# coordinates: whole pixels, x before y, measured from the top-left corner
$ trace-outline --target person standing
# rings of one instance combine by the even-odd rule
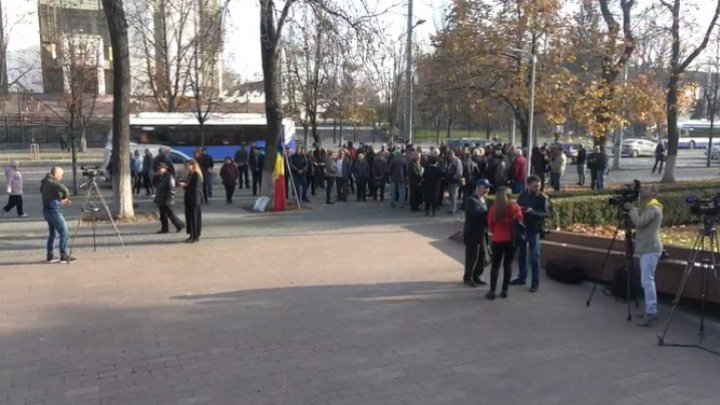
[[[600,190],[604,189],[604,182],[606,173],[608,169],[608,163],[609,159],[607,155],[603,146],[599,145],[595,147],[597,157],[595,161],[595,164],[596,188]]]
[[[154,159],[150,150],[146,148],[143,155],[141,172],[143,185],[146,191],[146,195],[148,196],[152,194],[152,171]],[[139,195],[140,191],[139,185],[136,190]]]
[[[660,233],[663,217],[663,206],[656,198],[658,194],[657,186],[653,184],[643,184],[640,191],[639,208],[634,206],[630,203],[625,203],[624,208],[628,213],[630,220],[636,228],[635,242],[635,254],[639,256],[641,275],[641,282],[644,292],[645,310],[641,320],[638,325],[644,327],[648,327],[658,320],[657,296],[655,282],[655,271],[663,250]]]
[[[6,191],[8,195],[8,202],[0,214],[0,216],[4,216],[15,207],[18,217],[27,217],[27,215],[24,211],[23,202],[23,178],[21,173],[19,170],[19,165],[17,161],[13,161],[7,166],[5,171],[6,183]]]
[[[232,204],[232,198],[235,190],[235,186],[237,183],[241,175],[241,173],[237,166],[229,156],[226,157],[223,165],[220,170],[220,176],[226,191],[226,204]],[[242,179],[239,180],[242,182]]]
[[[199,156],[196,159],[199,165],[202,172],[203,182],[203,192],[204,202],[208,203],[213,194],[212,179],[212,171],[214,167],[214,159],[209,155],[206,147],[203,147],[200,152]]]
[[[459,158],[456,157],[454,152],[450,150],[447,155],[447,178],[449,201],[450,206],[448,210],[448,214],[453,214],[457,213],[457,201],[460,184],[460,179],[463,171],[462,167],[462,163]]]
[[[352,165],[350,157],[342,149],[338,152],[338,156],[336,160],[337,173],[336,177],[337,195],[337,201],[347,202],[349,187],[349,182],[351,175],[351,169]]]
[[[247,143],[243,142],[239,149],[235,152],[234,161],[237,167],[239,175],[238,178],[238,188],[243,190],[243,182],[244,184],[244,188],[250,188],[249,181],[249,168],[248,164],[249,158],[249,153],[247,147]]]
[[[326,204],[331,205],[335,203],[331,200],[333,186],[335,185],[336,179],[338,176],[338,170],[337,166],[338,162],[336,162],[335,158],[335,154],[331,151],[327,151],[325,156],[324,167],[324,177],[326,181]]]
[[[308,188],[307,173],[311,166],[306,154],[304,147],[298,147],[295,153],[290,158],[290,169],[293,180],[294,186],[296,188],[296,192],[301,198],[303,202],[310,202],[307,196]]]
[[[463,232],[463,236],[465,247],[465,257],[463,283],[468,286],[474,287],[487,284],[480,278],[484,270],[488,235],[487,231],[488,221],[488,210],[485,198],[488,193],[491,186],[489,182],[485,179],[480,179],[475,183],[473,191],[468,198],[465,211],[465,220]]]
[[[527,179],[528,189],[518,197],[517,203],[521,208],[526,228],[527,241],[518,247],[518,256],[519,272],[518,277],[510,282],[511,285],[525,285],[527,273],[528,247],[530,252],[531,278],[531,283],[530,292],[537,292],[539,285],[539,276],[541,249],[540,239],[543,231],[544,221],[549,215],[548,197],[540,190],[541,186],[541,182],[538,176],[533,175]]]
[[[541,190],[544,191],[544,187],[546,180],[546,176],[548,164],[548,160],[547,155],[545,149],[535,146],[537,147],[533,147],[531,157],[532,173],[538,176],[541,180]]]
[[[666,157],[666,151],[664,143],[660,139],[655,150],[655,162],[651,172],[654,174],[657,168],[658,174],[662,174],[663,165],[665,161]]]
[[[516,157],[513,163],[513,167],[512,171],[513,193],[518,194],[522,193],[526,188],[526,178],[528,166],[527,158],[523,155],[523,151],[521,148],[517,148],[515,153]]]
[[[68,245],[69,233],[67,223],[62,212],[62,208],[71,205],[68,188],[61,183],[64,172],[62,168],[58,167],[53,167],[47,175],[42,179],[40,188],[43,206],[43,217],[48,225],[49,233],[46,248],[47,248],[46,261],[49,263],[58,263],[54,256],[54,242],[57,233],[59,240],[59,245],[60,257],[59,262],[64,263],[69,263],[76,260],[69,256],[67,249]]]
[[[131,164],[132,182],[134,194],[139,194],[143,179],[142,173],[143,161],[144,160],[140,153],[140,150],[136,149],[133,154],[131,158]]]
[[[423,199],[422,198],[422,179],[423,169],[421,163],[421,156],[419,153],[415,153],[410,164],[408,179],[409,201],[410,207],[412,212],[418,212]]]
[[[397,206],[404,209],[406,197],[405,195],[406,187],[406,179],[408,171],[408,167],[406,159],[402,155],[401,150],[396,150],[392,159],[389,163],[388,173],[389,172],[391,198],[390,203],[391,208],[395,208]]]
[[[352,172],[353,176],[354,176],[357,188],[356,201],[361,202],[367,202],[367,196],[368,182],[370,178],[370,168],[368,163],[363,153],[359,153],[356,161],[353,167]]]
[[[187,181],[180,184],[184,189],[184,196],[186,227],[188,236],[187,243],[195,243],[199,241],[201,235],[202,225],[201,205],[203,201],[203,182],[202,171],[197,161],[193,159],[188,164],[189,171]]]
[[[512,270],[512,265],[515,248],[513,243],[512,230],[515,220],[523,221],[523,216],[519,206],[510,200],[510,190],[505,186],[501,186],[496,193],[496,198],[488,214],[488,228],[492,236],[492,256],[490,289],[486,295],[487,299],[494,300],[496,296],[496,290],[499,270],[501,265],[503,266],[503,276],[501,294],[501,298],[506,298]]]
[[[378,201],[379,197],[380,202],[384,202],[386,184],[387,180],[388,163],[384,155],[386,154],[378,153],[373,160],[372,169],[373,182],[371,192],[374,201]]]
[[[169,172],[166,163],[161,163],[158,170],[157,177],[155,202],[159,209],[161,226],[161,230],[156,233],[161,234],[169,233],[169,228],[168,219],[175,226],[177,232],[181,232],[185,226],[176,215],[172,209],[175,199],[175,187],[176,185],[174,176]]]
[[[262,192],[261,188],[262,186],[262,175],[264,163],[264,156],[266,155],[260,153],[259,149],[255,146],[253,146],[252,151],[249,158],[249,164],[253,179],[252,180],[252,195],[256,197],[258,192]]]
[[[564,173],[566,169],[567,162],[567,158],[562,148],[562,146],[558,146],[553,149],[552,159],[550,163],[551,179],[551,184],[553,188],[556,192],[561,192],[561,178]]]
[[[583,186],[586,180],[585,169],[587,158],[587,152],[582,144],[578,144],[578,154],[575,162],[577,167],[578,179],[578,185]]]

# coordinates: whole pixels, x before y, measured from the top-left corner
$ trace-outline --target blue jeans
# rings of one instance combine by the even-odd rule
[[[655,284],[655,272],[661,253],[648,253],[640,255],[641,283],[644,291],[645,305],[645,313],[648,314],[654,315],[658,313],[657,302],[657,296]]]
[[[63,215],[61,212],[44,211],[43,214],[44,218],[48,225],[49,233],[47,244],[47,253],[50,254],[54,251],[55,234],[59,234],[59,248],[61,256],[67,256],[67,249],[69,234],[67,224]]]
[[[582,184],[583,186],[586,180],[585,171],[585,165],[583,164],[577,164],[578,179],[578,183]]]
[[[539,282],[540,255],[541,251],[540,236],[540,231],[538,230],[527,228],[527,243],[524,244],[518,247],[518,255],[519,273],[518,278],[525,283],[527,275],[527,256],[528,244],[530,249],[530,260],[532,276],[531,283],[533,286],[537,286]]]
[[[561,174],[559,173],[552,173],[551,171],[550,177],[551,185],[555,191],[560,191],[560,187]]]
[[[596,176],[597,182],[596,186],[598,190],[604,189],[604,184],[605,170],[597,170],[596,172]]]
[[[521,193],[525,191],[526,187],[527,186],[523,183],[514,183],[512,189],[513,194],[519,195]]]
[[[402,209],[405,204],[405,200],[406,184],[402,183],[391,182],[391,197],[390,206],[394,208],[398,204]]]

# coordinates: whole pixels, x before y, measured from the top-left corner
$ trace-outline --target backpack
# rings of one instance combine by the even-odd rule
[[[627,280],[628,272],[624,266],[616,269],[613,276],[613,281],[609,289],[604,290],[606,295],[613,295],[618,301],[637,300],[641,294],[641,289],[638,271],[634,271],[630,277],[630,297],[628,297]]]

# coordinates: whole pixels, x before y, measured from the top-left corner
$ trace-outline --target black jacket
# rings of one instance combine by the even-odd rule
[[[156,194],[155,201],[158,207],[163,207],[172,206],[174,203],[174,199],[175,193],[174,189],[175,185],[175,181],[173,175],[167,172],[158,179],[156,186]]]
[[[263,170],[264,160],[265,155],[263,154],[258,153],[257,155],[251,154],[249,158],[249,163],[250,169],[254,172],[260,172]]]
[[[523,212],[523,217],[525,225],[528,230],[542,231],[545,218],[549,217],[549,198],[542,192],[537,195],[531,195],[528,191],[524,191],[519,196],[516,203],[522,208],[530,208],[533,210],[529,213]]]
[[[464,243],[469,245],[478,244],[487,236],[487,221],[488,209],[485,200],[480,198],[474,191],[468,199],[465,211],[465,222],[463,232]]]
[[[439,196],[440,185],[444,175],[440,168],[436,165],[431,164],[426,167],[422,175],[422,182],[423,200],[431,202],[437,200]]]
[[[184,204],[192,206],[201,204],[203,200],[203,179],[198,173],[194,172],[189,176],[187,184],[185,188],[184,199]]]

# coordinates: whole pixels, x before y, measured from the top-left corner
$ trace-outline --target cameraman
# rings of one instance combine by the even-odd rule
[[[658,191],[655,184],[641,186],[639,201],[639,209],[627,201],[623,207],[628,211],[628,215],[631,221],[636,228],[635,243],[635,252],[639,257],[641,272],[641,281],[644,292],[645,302],[645,311],[638,326],[648,327],[658,320],[657,297],[654,279],[656,267],[660,258],[663,248],[660,236],[660,232],[663,216],[663,207],[657,199]]]

